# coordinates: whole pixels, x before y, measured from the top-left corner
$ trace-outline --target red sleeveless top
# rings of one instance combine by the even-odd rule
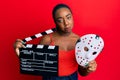
[[[78,65],[75,58],[75,49],[73,50],[68,51],[60,50],[59,51],[59,57],[58,62],[59,60],[58,67],[58,75],[61,76],[66,76],[70,75],[76,71],[78,70]],[[54,43],[52,39],[52,34],[50,34],[51,41],[50,45],[54,45]]]

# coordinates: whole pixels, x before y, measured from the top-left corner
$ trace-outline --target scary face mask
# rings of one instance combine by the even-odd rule
[[[86,65],[87,67],[88,63],[96,58],[102,50],[104,46],[104,42],[102,38],[99,36],[95,34],[88,34],[83,36],[77,41],[75,49],[75,53],[76,59],[78,64],[85,67]]]

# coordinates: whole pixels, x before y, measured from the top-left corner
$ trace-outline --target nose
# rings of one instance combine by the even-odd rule
[[[66,27],[69,23],[68,20],[64,19],[64,24]]]

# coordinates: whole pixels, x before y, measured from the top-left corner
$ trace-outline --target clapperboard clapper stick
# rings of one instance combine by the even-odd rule
[[[51,29],[45,31],[41,33],[36,34],[32,36],[28,37],[24,39],[23,38],[23,42],[26,48],[20,48],[20,72],[23,74],[41,75],[57,76],[58,74],[58,46],[46,45],[42,45],[26,44],[25,43],[32,40],[36,38],[42,37],[44,35],[49,34],[55,31],[55,28]]]
[[[40,33],[34,35],[26,38],[22,40],[23,42],[24,43],[25,43],[34,39],[42,37],[44,35],[46,35],[54,32],[55,30],[56,32],[56,28],[51,28],[53,29],[50,29]]]

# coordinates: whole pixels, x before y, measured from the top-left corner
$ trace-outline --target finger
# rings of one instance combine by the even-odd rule
[[[95,67],[96,69],[97,65],[96,63],[93,64],[89,64],[88,68],[89,67]]]
[[[22,44],[22,47],[25,48],[26,48],[25,45]]]
[[[91,68],[88,68],[88,72],[92,72],[96,70],[97,69],[93,67],[89,67]]]
[[[88,63],[92,64],[97,63],[95,62],[97,61],[93,60]]]
[[[25,44],[25,42],[20,39],[17,39],[16,42],[22,42],[20,43]]]
[[[22,43],[20,42],[16,42],[15,46],[16,44],[16,48],[21,48],[22,47]]]
[[[14,45],[15,50],[17,48],[25,48],[25,46],[20,42],[16,42]]]
[[[16,39],[16,42],[22,42],[22,40],[20,39]]]
[[[19,48],[16,48],[15,51],[18,56],[20,55],[20,53]]]
[[[90,61],[88,65],[89,67],[93,66],[97,66],[96,61],[92,61],[91,62]]]
[[[90,71],[92,71],[92,67],[91,67],[87,69]]]

